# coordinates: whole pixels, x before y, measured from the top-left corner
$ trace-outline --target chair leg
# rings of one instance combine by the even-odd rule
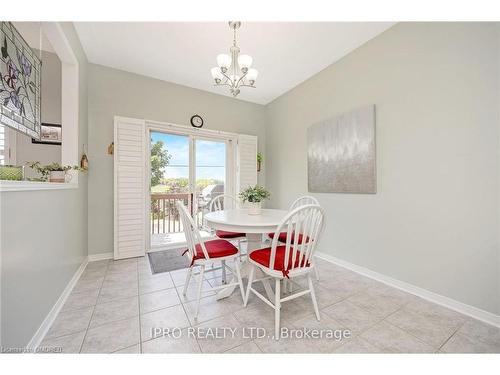
[[[236,257],[234,260],[234,265],[237,276],[237,278],[239,285],[242,298],[244,303],[245,303],[245,294],[242,280],[241,275],[239,261]]]
[[[310,288],[310,293],[314,309],[316,316],[318,321],[320,321],[320,316],[317,302],[315,293],[312,279],[310,275],[310,274],[307,275],[309,290]]]
[[[226,284],[226,262],[224,259],[222,262],[221,260],[222,268],[222,284]]]
[[[281,280],[277,278],[276,277],[275,286],[275,304],[274,309],[275,307],[275,339],[279,341],[280,335],[280,313],[281,305],[280,298],[281,300],[280,293],[280,288]]]
[[[253,281],[255,270],[255,266],[252,265],[251,269],[250,270],[248,281],[246,294],[244,300],[244,306],[246,307],[247,305]]]
[[[195,314],[195,318],[199,317],[198,316],[199,309],[201,296],[202,287],[204,280],[204,275],[205,267],[203,264],[201,267],[200,276],[199,274],[200,277],[197,294],[197,301]]]
[[[192,275],[192,271],[193,267],[190,267],[188,270],[186,277],[186,278],[183,290],[183,294],[184,296],[186,295],[190,280]]]
[[[320,281],[319,269],[316,267],[314,267],[316,279],[318,281]]]

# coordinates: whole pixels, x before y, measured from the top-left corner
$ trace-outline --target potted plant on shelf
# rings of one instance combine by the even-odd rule
[[[239,196],[245,204],[247,201],[249,205],[249,214],[253,215],[257,215],[261,214],[261,202],[266,199],[270,199],[270,193],[261,186],[255,185],[256,186],[246,188],[246,189],[240,192]]]
[[[71,179],[71,175],[66,173],[70,170],[84,171],[78,166],[65,166],[58,163],[54,163],[47,165],[41,165],[41,163],[37,161],[38,162],[27,162],[26,164],[31,168],[38,172],[42,176],[38,179],[41,181],[57,182],[60,183],[69,182]]]

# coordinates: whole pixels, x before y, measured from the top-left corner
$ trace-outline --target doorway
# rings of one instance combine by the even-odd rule
[[[148,120],[115,116],[114,123],[114,259],[121,259],[143,255],[148,252],[166,249],[185,248],[185,237],[176,210],[176,203],[167,199],[183,199],[184,204],[190,209],[202,230],[204,236],[211,236],[211,232],[205,229],[203,217],[208,209],[208,203],[213,196],[222,192],[233,195],[247,186],[254,186],[257,182],[257,136],[212,130],[191,128],[186,126]],[[157,180],[151,181],[155,174],[152,170],[152,148],[162,134],[168,135],[160,149],[162,155],[159,169],[164,173],[156,174]],[[184,194],[183,197],[164,197],[164,200],[152,199],[153,194],[169,194],[168,181],[164,178],[187,178],[188,181],[178,180],[185,185],[178,187],[178,194]],[[155,242],[152,247],[152,234],[162,235],[163,242]],[[182,147],[173,145],[172,141],[177,141]]]
[[[149,195],[150,223],[150,251],[182,248],[186,242],[176,204],[180,201],[188,208],[203,237],[210,237],[211,233],[204,225],[204,215],[209,209],[209,203],[215,197],[223,193],[233,194],[234,169],[232,163],[232,141],[228,137],[212,135],[208,136],[156,129],[149,129],[150,138],[149,178],[150,191]]]

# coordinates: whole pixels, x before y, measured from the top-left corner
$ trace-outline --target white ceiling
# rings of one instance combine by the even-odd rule
[[[211,67],[216,66],[216,54],[227,53],[232,43],[232,34],[226,22],[201,23],[197,22],[122,22],[77,22],[75,26],[90,62],[107,66],[203,90],[219,94],[231,96],[226,87],[214,87],[210,72]],[[238,98],[244,100],[262,104],[268,103],[320,71],[393,25],[395,23],[357,22],[302,23],[284,23],[244,22],[238,32],[238,43],[242,53],[251,55],[254,60],[253,66],[260,72],[256,83],[257,89],[244,88]]]

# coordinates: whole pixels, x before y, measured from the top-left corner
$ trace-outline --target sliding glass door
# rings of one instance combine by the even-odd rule
[[[208,206],[211,199],[228,191],[227,181],[231,179],[227,166],[229,154],[228,150],[229,140],[223,139],[211,138],[155,131],[151,131],[150,159],[150,172],[151,248],[162,248],[175,247],[184,241],[183,228],[176,207],[177,202],[181,201],[187,206],[199,228],[202,229],[204,215],[208,210]]]
[[[209,209],[209,204],[211,200],[217,196],[225,193],[226,189],[226,176],[227,172],[226,167],[227,149],[225,141],[194,137],[194,156],[195,160],[194,177],[195,183],[194,188],[194,192],[196,199],[195,211],[199,226],[201,227],[203,223],[203,216]]]

